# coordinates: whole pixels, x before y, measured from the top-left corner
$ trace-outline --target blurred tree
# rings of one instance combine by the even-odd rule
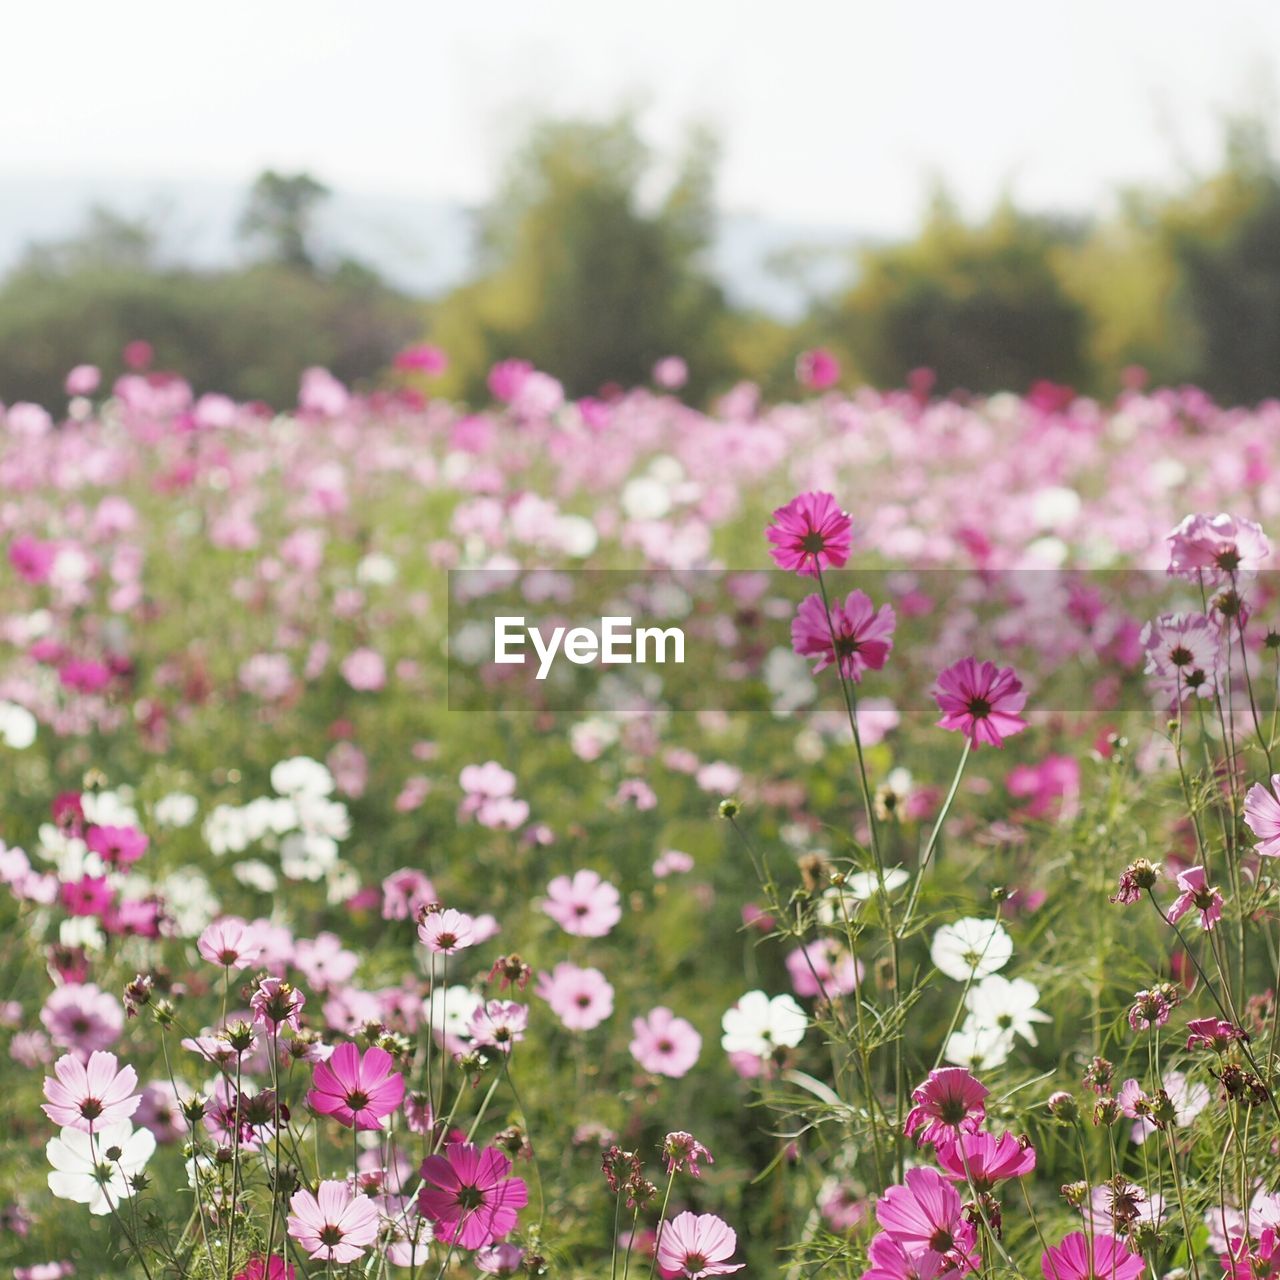
[[[315,251],[311,242],[315,209],[332,194],[329,189],[306,172],[288,175],[268,170],[259,175],[252,186],[238,228],[239,235],[248,245],[258,247],[266,261],[301,270],[313,270],[316,265]]]
[[[723,328],[729,308],[704,263],[714,234],[713,178],[717,148],[707,132],[693,131],[665,193],[654,202],[641,196],[653,183],[655,164],[630,115],[603,123],[554,121],[537,124],[510,161],[498,192],[478,219],[479,279],[453,292],[436,307],[431,336],[451,353],[453,389],[473,395],[482,393],[485,372],[494,360],[518,354],[560,378],[571,395],[595,392],[606,382],[643,383],[656,359],[675,352],[686,357],[691,369],[690,393],[696,395],[727,372]]]
[[[158,366],[179,371],[198,391],[215,390],[284,407],[294,403],[301,369],[321,363],[348,382],[372,379],[422,326],[422,305],[389,289],[374,273],[356,263],[342,263],[330,274],[300,271],[294,266],[264,264],[237,271],[195,271],[162,264],[153,233],[104,210],[95,210],[80,238],[31,249],[0,287],[0,401],[31,399],[55,406],[62,401],[66,370],[80,361],[100,365],[109,377],[119,370],[122,350],[128,341],[144,337],[154,344]]]
[[[860,256],[860,274],[854,286],[834,303],[825,325],[874,384],[901,385],[910,369],[924,365],[936,370],[940,390],[961,387],[974,391],[1022,390],[1041,377],[1077,385],[1088,376],[1085,309],[1066,292],[1055,269],[1055,254],[1084,240],[1084,229],[1077,224],[1022,214],[1006,199],[984,224],[967,226],[943,192],[936,193],[921,233],[911,242],[865,249]]]
[[[1162,223],[1179,275],[1175,304],[1195,326],[1198,348],[1193,377],[1222,400],[1245,403],[1280,394],[1280,169],[1268,127],[1259,119],[1229,121],[1224,169],[1169,205]]]

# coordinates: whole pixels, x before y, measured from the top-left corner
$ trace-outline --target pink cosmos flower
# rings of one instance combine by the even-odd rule
[[[798,655],[816,659],[814,675],[839,661],[839,669],[846,678],[858,683],[865,670],[882,670],[891,650],[896,620],[893,608],[887,604],[876,610],[866,593],[854,589],[844,601],[832,603],[829,625],[822,597],[814,593],[802,601],[791,624],[792,648]]]
[[[469,1250],[493,1244],[508,1234],[516,1225],[518,1213],[528,1202],[527,1187],[523,1179],[510,1176],[511,1162],[500,1149],[491,1147],[481,1150],[470,1143],[450,1142],[445,1154],[428,1156],[421,1168],[423,1184],[418,1193],[418,1202],[421,1213],[436,1223],[436,1236],[440,1240]]]
[[[1219,626],[1212,618],[1200,613],[1179,613],[1162,615],[1144,625],[1139,638],[1147,659],[1144,669],[1155,688],[1177,703],[1191,695],[1210,698],[1216,688],[1222,638]]]
[[[367,647],[355,650],[342,661],[340,668],[341,674],[351,688],[359,692],[375,692],[385,687],[387,676],[385,661],[379,653]]]
[[[862,964],[833,938],[822,938],[789,952],[785,961],[796,994],[803,997],[831,997],[850,994],[855,991],[862,977]]]
[[[684,385],[688,377],[688,369],[686,361],[681,357],[673,355],[661,358],[653,365],[652,378],[656,385],[667,390],[677,390]]]
[[[149,838],[133,826],[94,826],[89,829],[85,837],[87,848],[100,855],[107,865],[120,868],[128,867],[141,858],[148,848]]]
[[[1082,1232],[1073,1232],[1064,1238],[1059,1245],[1047,1248],[1041,1257],[1041,1267],[1045,1280],[1136,1280],[1145,1271],[1142,1256],[1133,1254],[1119,1240],[1108,1234],[1097,1233],[1092,1236],[1092,1241]]]
[[[118,1040],[124,1025],[124,1011],[119,1001],[93,984],[70,983],[54,989],[45,1002],[40,1015],[41,1021],[53,1042],[86,1058],[95,1050],[108,1048]]]
[[[765,536],[773,546],[770,554],[779,568],[815,578],[820,570],[845,565],[852,549],[852,521],[848,514],[839,508],[833,495],[826,492],[807,492],[799,495],[786,505],[775,510]]]
[[[657,1242],[657,1269],[664,1278],[686,1277],[690,1280],[736,1272],[746,1265],[729,1262],[736,1249],[736,1232],[715,1214],[696,1214],[686,1211],[660,1225]]]
[[[113,1124],[128,1120],[135,1112],[141,1099],[136,1093],[137,1077],[132,1065],[119,1068],[116,1055],[103,1051],[95,1051],[89,1055],[87,1063],[70,1054],[60,1057],[54,1067],[55,1078],[44,1080],[44,1093],[48,1101],[41,1108],[54,1124],[91,1133]]]
[[[548,1003],[567,1030],[590,1031],[612,1015],[614,1004],[614,989],[600,970],[593,968],[582,968],[567,962],[561,962],[549,973],[539,972],[536,994]]]
[[[1213,929],[1222,916],[1224,901],[1221,893],[1216,887],[1208,885],[1205,869],[1200,865],[1188,869],[1177,876],[1177,883],[1181,893],[1167,912],[1169,920],[1175,922],[1193,908],[1199,911],[1201,927],[1207,931]]]
[[[697,1179],[700,1175],[699,1160],[705,1160],[708,1165],[716,1163],[705,1146],[695,1139],[692,1134],[684,1131],[676,1131],[666,1134],[661,1146],[663,1156],[667,1163],[667,1173],[671,1174],[686,1170]]]
[[[390,1054],[374,1045],[368,1048],[362,1058],[354,1042],[346,1042],[336,1048],[327,1062],[317,1064],[314,1070],[312,1089],[307,1093],[307,1101],[317,1113],[334,1116],[342,1125],[362,1130],[383,1129],[382,1118],[397,1109],[406,1089],[403,1076],[393,1070],[393,1060]]]
[[[1204,514],[1189,515],[1166,537],[1170,550],[1169,574],[1196,580],[1203,571],[1208,582],[1217,582],[1243,571],[1257,570],[1270,553],[1270,543],[1260,526],[1253,521],[1221,513],[1215,516]]]
[[[1280,1233],[1275,1226],[1266,1226],[1258,1233],[1256,1247],[1250,1248],[1250,1240],[1243,1236],[1234,1236],[1227,1244],[1226,1253],[1219,1259],[1226,1275],[1223,1280],[1275,1280],[1280,1274]]]
[[[908,1252],[903,1245],[887,1233],[880,1233],[872,1239],[868,1249],[868,1259],[871,1265],[862,1275],[860,1280],[959,1280],[963,1273],[951,1256],[931,1249]]]
[[[430,880],[424,873],[412,868],[402,868],[383,879],[382,917],[386,920],[402,920],[416,918],[424,906],[439,903],[439,898]]]
[[[300,1016],[305,1003],[305,996],[298,988],[283,980],[275,977],[268,977],[261,980],[254,990],[250,1000],[253,1021],[263,1023],[269,1031],[278,1034],[283,1026],[297,1032],[301,1030]]]
[[[801,353],[797,358],[795,371],[797,380],[805,389],[818,391],[825,390],[835,385],[840,376],[840,365],[835,355],[825,348],[816,348]]]
[[[943,713],[938,725],[947,730],[963,732],[975,748],[984,743],[1000,748],[1004,738],[1020,732],[1028,723],[1019,715],[1025,705],[1026,695],[1012,667],[999,669],[991,662],[985,661],[980,665],[971,657],[966,657],[939,673],[933,695]]]
[[[1246,794],[1244,805],[1245,822],[1258,840],[1255,849],[1263,857],[1280,857],[1280,801],[1275,797],[1280,788],[1280,773],[1272,777],[1269,785],[1255,783]]]
[[[507,1277],[514,1276],[520,1269],[525,1256],[523,1248],[507,1243],[502,1243],[478,1250],[471,1259],[482,1274]]]
[[[313,1259],[344,1264],[361,1257],[365,1249],[374,1243],[379,1230],[380,1216],[373,1199],[361,1194],[354,1194],[347,1182],[321,1181],[316,1196],[305,1190],[296,1191],[289,1202],[292,1212],[288,1217],[288,1232]]]
[[[453,909],[446,909],[427,913],[418,926],[418,935],[421,942],[433,953],[451,955],[473,945],[475,941],[474,922],[471,916]]]
[[[658,1006],[644,1017],[638,1017],[633,1020],[633,1038],[629,1046],[631,1054],[644,1070],[673,1078],[683,1077],[696,1063],[701,1051],[701,1037],[687,1020],[677,1017],[669,1008]]]
[[[393,360],[393,367],[399,372],[410,372],[434,375],[444,372],[448,366],[448,359],[446,353],[438,347],[428,343],[418,343],[409,346],[400,351]]]
[[[210,963],[227,968],[246,969],[256,961],[260,953],[260,946],[252,926],[239,917],[225,917],[210,924],[201,934],[196,945],[202,957]]]
[[[906,1170],[903,1184],[890,1186],[876,1204],[875,1213],[880,1226],[909,1253],[926,1250],[961,1259],[967,1258],[974,1241],[975,1229],[965,1218],[959,1193],[938,1171],[926,1166]]]
[[[65,382],[65,392],[71,396],[91,396],[96,392],[100,384],[101,378],[100,370],[96,366],[89,364],[81,364],[72,368],[67,375]]]
[[[652,864],[652,872],[655,878],[664,879],[672,875],[686,873],[692,870],[695,864],[691,855],[679,850],[664,850]]]
[[[912,1092],[913,1108],[905,1121],[904,1131],[907,1136],[915,1136],[918,1145],[936,1144],[954,1138],[960,1134],[976,1132],[985,1114],[985,1099],[990,1091],[966,1069],[959,1067],[946,1067],[931,1071],[927,1079]]]
[[[1028,1140],[1006,1132],[998,1136],[985,1132],[972,1132],[940,1140],[936,1147],[936,1156],[945,1173],[956,1182],[967,1184],[970,1180],[978,1191],[990,1191],[998,1181],[1023,1176],[1035,1169],[1036,1153]]]
[[[1232,1044],[1246,1039],[1246,1033],[1242,1029],[1225,1020],[1211,1017],[1189,1021],[1187,1029],[1189,1033],[1186,1047],[1190,1052],[1199,1049],[1210,1049],[1220,1054],[1226,1052]]]
[[[245,1267],[235,1276],[234,1280],[294,1280],[295,1268],[292,1263],[288,1263],[279,1255],[273,1254],[265,1260],[260,1254],[253,1254],[248,1260]]]
[[[572,878],[559,875],[548,884],[548,897],[541,904],[543,911],[558,923],[565,932],[576,936],[599,937],[607,935],[621,918],[620,895],[617,889],[593,870],[585,869],[576,872]]]
[[[523,1040],[528,1018],[528,1008],[518,1002],[491,1000],[478,1005],[472,1014],[469,1029],[473,1043],[479,1046],[488,1046],[510,1054],[513,1045]]]

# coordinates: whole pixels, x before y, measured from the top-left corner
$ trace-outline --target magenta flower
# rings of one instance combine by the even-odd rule
[[[475,1249],[492,1244],[509,1234],[516,1224],[519,1210],[528,1203],[528,1190],[523,1179],[510,1176],[511,1162],[501,1150],[491,1147],[481,1150],[469,1143],[452,1142],[447,1145],[446,1154],[428,1156],[421,1168],[423,1184],[418,1193],[418,1203],[422,1214],[436,1223],[436,1237],[447,1244],[456,1244],[466,1249]]]
[[[686,1277],[690,1280],[736,1272],[746,1265],[729,1262],[736,1249],[736,1232],[715,1214],[696,1214],[686,1211],[659,1225],[657,1244],[657,1269],[664,1278]]]
[[[908,1252],[903,1245],[887,1233],[881,1233],[873,1238],[868,1248],[868,1259],[871,1265],[862,1275],[860,1280],[957,1280],[963,1274],[952,1257],[930,1249]]]
[[[1188,1024],[1189,1034],[1186,1047],[1190,1051],[1201,1049],[1210,1049],[1220,1054],[1226,1052],[1232,1044],[1246,1039],[1246,1034],[1242,1029],[1225,1020],[1212,1017],[1192,1020]]]
[[[197,945],[200,954],[207,962],[227,968],[246,969],[257,960],[261,950],[252,926],[238,917],[225,917],[210,924],[200,935]]]
[[[824,348],[817,348],[800,353],[796,360],[795,371],[797,380],[805,389],[819,391],[828,389],[838,382],[840,375],[840,366],[835,354]]]
[[[629,1046],[631,1054],[644,1070],[673,1078],[683,1077],[696,1063],[701,1051],[701,1036],[685,1019],[677,1017],[669,1008],[658,1006],[644,1017],[638,1017],[633,1020],[633,1038]]]
[[[57,1125],[91,1133],[130,1119],[142,1099],[136,1094],[137,1076],[132,1065],[119,1068],[116,1056],[110,1052],[96,1051],[89,1055],[87,1063],[70,1054],[62,1056],[54,1065],[54,1079],[46,1078],[43,1084],[44,1094],[48,1102],[41,1107],[51,1121]]]
[[[1047,1248],[1041,1257],[1041,1267],[1045,1280],[1138,1280],[1144,1269],[1143,1257],[1132,1253],[1118,1240],[1107,1234],[1093,1234],[1092,1241],[1082,1232],[1073,1232],[1064,1238],[1059,1245]]]
[[[471,916],[453,909],[446,909],[427,913],[417,927],[419,939],[432,953],[450,955],[475,944],[474,920]]]
[[[576,872],[572,878],[559,875],[548,884],[548,897],[541,904],[542,910],[559,924],[564,931],[575,936],[600,937],[607,935],[621,918],[620,895],[617,889],[592,870],[584,869]]]
[[[821,569],[844,566],[852,550],[852,520],[839,508],[833,495],[825,492],[807,492],[799,495],[788,504],[773,511],[773,522],[766,531],[766,539],[774,544],[770,554],[780,568],[805,576],[816,577]]]
[[[286,1262],[283,1257],[273,1254],[265,1260],[259,1253],[250,1256],[244,1268],[235,1276],[234,1280],[294,1280],[295,1270],[293,1264]]]
[[[316,1196],[305,1190],[296,1191],[289,1202],[293,1212],[288,1216],[288,1232],[313,1259],[344,1264],[359,1258],[367,1247],[373,1244],[378,1234],[380,1217],[374,1200],[362,1194],[355,1194],[345,1181],[321,1181]]]
[[[800,605],[791,625],[792,648],[800,656],[816,659],[814,675],[839,661],[840,672],[854,683],[859,682],[865,670],[882,670],[891,650],[896,619],[892,606],[884,605],[878,611],[863,591],[853,590],[842,603],[832,603],[829,622],[822,598],[819,594],[809,595]]]
[[[120,868],[128,867],[141,858],[148,848],[149,841],[147,836],[132,826],[93,826],[86,832],[85,841],[88,848],[99,855],[107,865]]]
[[[336,1048],[328,1061],[315,1065],[312,1088],[307,1095],[307,1101],[316,1112],[332,1116],[345,1126],[363,1130],[382,1129],[382,1117],[396,1110],[403,1098],[405,1087],[403,1076],[393,1071],[393,1058],[384,1050],[372,1045],[361,1057],[354,1043],[346,1042]]]
[[[1245,822],[1258,840],[1255,849],[1261,855],[1267,857],[1280,856],[1280,801],[1275,796],[1280,787],[1280,773],[1272,777],[1269,785],[1255,783],[1246,794],[1244,804]]]
[[[1004,738],[1017,733],[1027,726],[1019,714],[1025,705],[1026,695],[1012,667],[999,669],[991,662],[985,661],[980,665],[971,657],[966,657],[940,672],[933,694],[943,714],[938,727],[964,733],[975,748],[983,743],[1000,748]]]
[[[600,970],[593,968],[581,968],[566,961],[556,965],[550,973],[539,973],[536,994],[548,1003],[567,1030],[591,1031],[613,1013],[614,989]]]
[[[906,1136],[915,1136],[918,1145],[936,1144],[962,1134],[976,1132],[985,1115],[985,1099],[990,1091],[966,1069],[959,1067],[946,1067],[931,1071],[927,1079],[912,1092],[913,1107],[904,1125]]]
[[[977,1191],[990,1191],[998,1181],[1023,1176],[1035,1169],[1036,1153],[1029,1141],[1008,1133],[997,1136],[986,1132],[972,1132],[940,1140],[936,1147],[936,1156],[943,1169],[954,1181],[967,1184],[970,1180]]]
[[[1168,919],[1174,923],[1194,907],[1199,912],[1201,927],[1207,931],[1213,929],[1222,916],[1224,900],[1220,892],[1216,887],[1208,885],[1205,869],[1201,866],[1195,866],[1177,875],[1177,883],[1181,892],[1168,911]]]
[[[959,1259],[966,1259],[974,1242],[975,1229],[965,1218],[959,1193],[938,1171],[926,1166],[906,1170],[903,1185],[890,1186],[877,1203],[875,1213],[880,1226],[909,1253],[927,1250]]]

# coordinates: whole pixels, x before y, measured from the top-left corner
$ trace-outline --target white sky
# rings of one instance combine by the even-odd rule
[[[1181,165],[1213,162],[1223,111],[1269,104],[1280,53],[1280,2],[1273,0],[530,0],[135,0],[114,4],[96,0],[10,1],[1,15],[0,175],[245,180],[263,166],[310,169],[331,184],[352,190],[476,201],[486,196],[503,151],[532,111],[604,112],[629,99],[646,104],[642,119],[653,142],[667,144],[694,118],[717,125],[725,144],[720,191],[724,206],[802,224],[884,231],[906,228],[918,214],[930,174],[942,173],[970,212],[982,211],[1007,184],[1032,207],[1085,208],[1123,181],[1173,179]]]

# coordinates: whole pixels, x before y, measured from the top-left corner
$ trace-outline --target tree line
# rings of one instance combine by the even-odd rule
[[[0,285],[0,400],[57,400],[67,368],[86,361],[114,370],[125,343],[141,337],[153,343],[158,364],[180,370],[197,385],[279,405],[291,404],[301,368],[323,363],[345,380],[370,387],[384,380],[395,352],[422,339],[446,350],[450,366],[430,384],[440,395],[483,396],[486,371],[497,360],[520,356],[559,377],[573,396],[644,382],[660,357],[678,353],[687,359],[694,401],[748,378],[777,395],[793,390],[795,352],[822,345],[838,356],[846,384],[903,385],[915,369],[930,369],[938,392],[1024,391],[1041,379],[1108,396],[1143,371],[1153,382],[1198,384],[1222,400],[1247,403],[1280,393],[1280,166],[1269,130],[1259,119],[1228,122],[1216,172],[1187,176],[1177,190],[1124,190],[1114,213],[1066,218],[1029,212],[1005,198],[982,220],[965,220],[940,186],[915,233],[894,242],[849,247],[842,286],[812,293],[805,316],[792,323],[733,304],[708,264],[716,233],[716,139],[695,128],[677,157],[655,155],[628,114],[604,121],[549,120],[536,123],[512,154],[490,202],[476,214],[474,267],[466,283],[436,299],[411,298],[359,262],[325,253],[314,224],[329,191],[310,174],[262,173],[251,188],[238,229],[246,261],[234,269],[201,270],[163,260],[153,228],[104,209],[91,210],[82,233],[63,242],[33,245]],[[804,275],[807,251],[802,244],[774,264],[776,271]]]

